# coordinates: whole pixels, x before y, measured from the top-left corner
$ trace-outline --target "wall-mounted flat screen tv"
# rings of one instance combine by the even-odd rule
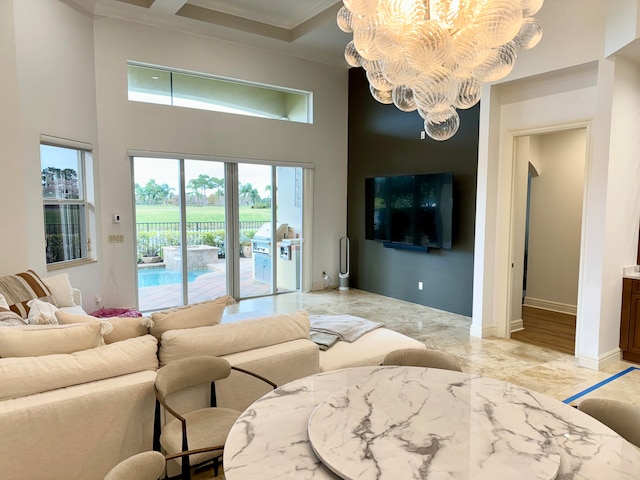
[[[453,172],[445,173],[365,178],[365,210],[366,214],[365,229],[365,239],[385,242],[385,246],[398,247],[414,247],[418,249],[439,248],[452,249],[453,197]]]

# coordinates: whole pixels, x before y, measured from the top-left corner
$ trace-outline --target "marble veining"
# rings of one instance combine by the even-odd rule
[[[327,452],[334,451],[357,470],[344,478],[405,479],[442,479],[515,478],[510,472],[520,472],[521,479],[637,479],[640,471],[640,451],[601,423],[572,407],[545,395],[498,380],[465,373],[410,367],[362,367],[328,372],[303,378],[282,386],[258,400],[243,413],[230,432],[223,455],[226,480],[337,479],[341,478],[320,460],[314,449],[337,470],[341,469]],[[385,457],[393,462],[385,464]]]
[[[345,479],[372,480],[405,478],[478,479],[513,479],[548,480],[556,478],[560,463],[559,446],[544,424],[537,422],[539,405],[535,401],[530,405],[531,398],[525,390],[502,383],[464,375],[454,384],[451,373],[439,378],[422,368],[376,370],[363,384],[351,386],[321,402],[311,415],[308,430],[312,448],[322,462]]]

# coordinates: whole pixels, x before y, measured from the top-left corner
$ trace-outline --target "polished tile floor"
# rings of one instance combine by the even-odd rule
[[[563,401],[621,372],[630,371],[602,386],[570,402],[575,405],[585,398],[596,396],[623,400],[640,405],[640,365],[621,361],[608,366],[601,371],[594,371],[579,366],[574,356],[510,339],[490,338],[481,339],[468,336],[471,318],[415,304],[357,290],[351,289],[347,291],[327,290],[304,293],[294,293],[244,300],[228,307],[223,321],[235,321],[276,312],[288,312],[304,310],[311,314],[351,314],[384,323],[387,327],[424,342],[428,348],[445,350],[459,357],[465,371],[495,378],[529,388]],[[212,472],[203,472],[197,476],[197,480],[212,479]]]

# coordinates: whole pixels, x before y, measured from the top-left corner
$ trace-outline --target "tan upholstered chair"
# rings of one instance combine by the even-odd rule
[[[598,398],[587,398],[578,405],[578,409],[593,417],[609,427],[631,443],[640,448],[640,406],[634,405],[617,400]]]
[[[444,352],[426,349],[411,349],[401,349],[390,352],[385,357],[382,364],[387,366],[391,365],[400,366],[413,366],[444,369],[462,372],[462,368],[457,358],[451,354]]]
[[[165,412],[175,417],[162,426],[159,438],[160,445],[165,452],[167,460],[174,459],[182,464],[182,480],[191,479],[191,466],[198,466],[213,460],[214,464],[214,472],[217,477],[219,459],[222,455],[225,441],[232,426],[242,412],[232,409],[213,406],[180,414],[167,401],[170,394],[202,384],[212,384],[229,376],[232,369],[255,377],[276,388],[275,384],[261,376],[240,368],[230,366],[229,362],[222,358],[209,356],[195,356],[174,361],[158,369],[155,385],[157,399]]]
[[[132,456],[122,461],[110,470],[104,478],[104,480],[158,480],[162,475],[165,469],[165,458],[162,453],[155,451],[146,451]]]

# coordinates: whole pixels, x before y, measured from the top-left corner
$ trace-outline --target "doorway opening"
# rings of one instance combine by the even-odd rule
[[[511,338],[574,355],[576,334],[579,282],[587,138],[587,128],[580,127],[520,136],[515,138],[511,255],[510,308]]]

